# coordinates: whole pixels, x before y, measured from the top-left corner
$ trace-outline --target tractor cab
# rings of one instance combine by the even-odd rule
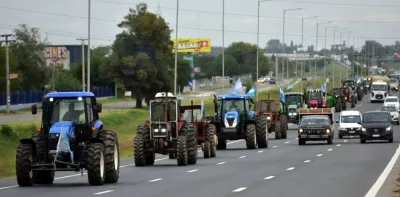
[[[297,123],[298,121],[298,109],[302,108],[304,104],[304,99],[303,101],[304,95],[305,94],[298,92],[290,92],[285,94],[285,101],[286,99],[285,105],[285,109],[287,118],[289,122],[293,122]]]
[[[309,89],[311,90],[307,90],[306,97],[306,103],[309,107],[310,108],[314,108],[314,109],[326,107],[326,101],[324,97],[321,89]]]
[[[263,115],[267,116],[267,121],[268,123],[277,121],[279,118],[279,113],[281,110],[280,104],[278,101],[274,100],[260,100],[258,103],[257,113],[261,115]]]
[[[354,89],[354,87],[355,89],[357,85],[356,81],[352,80],[345,80],[343,81],[342,82],[342,86],[345,87],[350,87]]]
[[[190,105],[181,105],[180,108],[180,119],[193,124],[196,128],[198,139],[200,141],[204,141],[205,139],[205,133],[206,125],[211,121],[206,121],[204,115],[204,109],[202,113],[202,106],[200,105],[194,105],[192,100]]]
[[[231,95],[219,95],[219,105],[216,109],[216,110],[220,110],[218,114],[220,113],[219,118],[221,125],[223,125],[228,128],[235,128],[241,123],[243,123],[254,116],[254,112],[250,112],[250,97],[246,96],[230,94]]]

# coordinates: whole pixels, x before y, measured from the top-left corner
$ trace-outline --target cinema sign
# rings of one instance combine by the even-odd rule
[[[61,46],[53,46],[51,47],[46,47],[45,50],[45,55],[46,61],[48,66],[52,66],[55,65],[56,67],[60,67],[64,69],[69,70],[70,68],[70,54],[69,50],[65,47]]]

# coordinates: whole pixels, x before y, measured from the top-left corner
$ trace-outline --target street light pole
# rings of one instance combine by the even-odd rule
[[[5,38],[6,50],[6,112],[9,113],[10,111],[11,98],[10,95],[10,79],[9,62],[9,43],[15,42],[15,40],[11,40],[8,38],[14,36],[10,34],[6,34],[4,35],[0,35],[0,37],[4,37]]]
[[[327,21],[329,22],[325,22],[321,23],[317,22],[316,35],[316,44],[315,51],[319,52],[318,51],[318,37],[319,37],[318,33],[319,29],[319,25],[326,24],[328,24],[332,22],[333,21]],[[317,57],[316,59],[314,54],[315,64],[314,79],[316,79],[317,77]],[[314,86],[315,84],[316,86],[316,80],[313,80],[315,81],[314,84],[315,82]]]
[[[311,17],[303,17],[302,20],[302,30],[301,39],[301,43],[303,50],[303,55],[304,53],[304,45],[303,47],[304,42],[303,44],[304,38],[304,19],[316,18],[319,16],[313,16]],[[302,61],[301,72],[301,78],[303,78],[303,64],[305,68],[305,60]],[[303,83],[301,83],[301,90],[303,90]],[[311,73],[311,66],[309,69]]]
[[[222,84],[221,84],[223,89],[224,89],[225,75],[225,70],[224,66],[225,68],[224,62],[225,64],[224,57],[224,51],[225,53],[224,46],[225,48],[224,41],[224,23],[225,19],[224,21],[225,5],[225,0],[221,0],[223,1],[223,6],[222,23]],[[257,67],[257,74],[258,72],[258,66]],[[258,65],[258,63],[256,64]],[[258,62],[258,59],[257,60]]]
[[[327,52],[328,48],[327,50],[326,40],[327,36],[326,38],[327,31],[328,29],[337,28],[337,26],[333,27],[331,27],[325,28],[325,32],[324,45],[325,50],[324,57],[325,55],[324,60],[324,78],[326,81],[327,75],[327,64],[326,66],[327,62],[326,60],[327,58],[327,54],[328,56]]]
[[[342,28],[338,29],[335,29],[334,32],[333,40],[334,52],[336,56],[336,31],[345,29],[346,28]],[[333,80],[332,84],[333,82],[333,87],[335,87],[335,75],[336,77],[335,72],[335,61],[333,61]]]
[[[90,40],[91,28],[91,0],[88,0],[88,39],[88,52],[87,69],[87,92],[90,92],[90,56],[91,58],[90,51],[90,47],[91,47],[90,43],[91,39]]]
[[[174,95],[176,95],[177,89],[177,71],[178,55],[178,33],[179,11],[179,0],[177,0],[177,4],[176,19],[176,25],[175,29],[176,33],[175,38],[175,58],[174,75]]]
[[[285,18],[286,12],[292,11],[296,11],[304,9],[302,8],[297,8],[293,9],[289,9],[283,10],[283,36],[282,34],[283,38],[283,40],[282,47],[283,55],[284,57],[285,49],[285,40],[284,42],[285,36]],[[289,62],[288,60],[286,70],[287,74],[287,78],[289,78],[288,66]],[[284,59],[283,57],[282,61],[283,65],[282,63],[282,67],[284,70]],[[282,71],[282,81],[284,78],[284,71]]]

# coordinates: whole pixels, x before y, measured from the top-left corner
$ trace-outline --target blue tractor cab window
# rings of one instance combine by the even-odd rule
[[[50,103],[50,115],[49,119],[51,125],[57,122],[62,121],[72,121],[77,125],[81,124],[85,124],[87,119],[87,115],[85,112],[85,101],[80,97],[78,98],[51,98],[49,99]],[[91,107],[90,103],[87,107]]]

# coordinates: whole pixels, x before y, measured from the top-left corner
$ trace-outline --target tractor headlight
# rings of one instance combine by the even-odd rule
[[[299,132],[302,133],[303,131],[303,129],[299,129]]]
[[[159,132],[159,129],[154,129],[154,132]]]
[[[326,129],[326,133],[330,133],[331,132],[330,129]]]
[[[267,120],[270,120],[272,118],[269,116],[268,115]]]
[[[161,132],[165,133],[166,131],[166,129],[164,127],[162,130],[161,128]]]
[[[153,123],[152,128],[155,128],[151,131],[153,131],[154,137],[164,137],[166,136],[168,132],[167,133],[168,129],[167,130],[168,126],[167,124],[154,124]]]

